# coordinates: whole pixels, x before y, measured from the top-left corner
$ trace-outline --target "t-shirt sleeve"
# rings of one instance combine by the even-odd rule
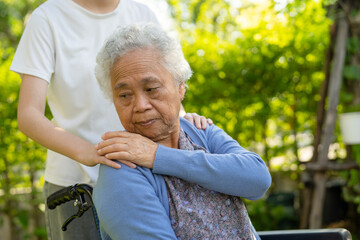
[[[11,65],[10,70],[20,74],[29,74],[43,79],[49,82],[54,71],[55,61],[55,49],[51,27],[45,16],[38,11],[36,9],[31,16],[26,26],[16,51]]]

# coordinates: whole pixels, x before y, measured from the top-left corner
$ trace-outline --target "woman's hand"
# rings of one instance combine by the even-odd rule
[[[196,113],[186,113],[184,116],[184,118],[193,124],[196,128],[201,129],[206,129],[207,125],[207,124],[212,125],[213,123],[214,122],[210,119],[203,116],[201,116]]]
[[[158,145],[149,139],[138,134],[131,133],[123,131],[106,132],[102,137],[103,141],[100,142],[95,146],[100,156],[103,156],[109,159],[117,160],[133,168],[137,165],[145,167],[152,169],[153,168],[156,152]]]

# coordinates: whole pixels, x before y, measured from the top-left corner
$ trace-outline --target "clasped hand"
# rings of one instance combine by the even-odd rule
[[[138,134],[121,131],[106,132],[102,137],[103,141],[99,142],[95,147],[97,150],[98,154],[112,160],[116,160],[134,169],[137,165],[149,168],[153,168],[156,152],[158,145],[149,139]]]

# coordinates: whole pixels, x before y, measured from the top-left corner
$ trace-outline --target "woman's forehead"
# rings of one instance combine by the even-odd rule
[[[134,72],[141,72],[148,71],[154,68],[155,70],[160,64],[158,55],[149,50],[139,51],[141,50],[135,50],[137,51],[133,51],[129,52],[120,58],[117,59],[114,63],[111,70],[111,73],[122,74],[120,75],[128,74]]]
[[[122,79],[132,78],[136,78],[137,80],[146,78],[146,81],[157,79],[170,78],[172,81],[172,76],[166,68],[160,64],[159,55],[151,49],[143,49],[129,52],[122,57],[116,60],[111,70],[111,79],[116,82]]]

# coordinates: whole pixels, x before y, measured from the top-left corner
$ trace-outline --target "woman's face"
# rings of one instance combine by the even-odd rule
[[[178,135],[180,130],[179,119],[179,114],[181,103],[185,93],[184,84],[177,86],[174,81],[171,75],[159,62],[159,58],[156,50],[150,49],[141,49],[128,52],[125,56],[115,62],[111,71],[111,81],[113,93],[113,101],[122,124],[127,132],[137,133],[149,138],[156,142],[160,142],[170,140],[174,135]]]

